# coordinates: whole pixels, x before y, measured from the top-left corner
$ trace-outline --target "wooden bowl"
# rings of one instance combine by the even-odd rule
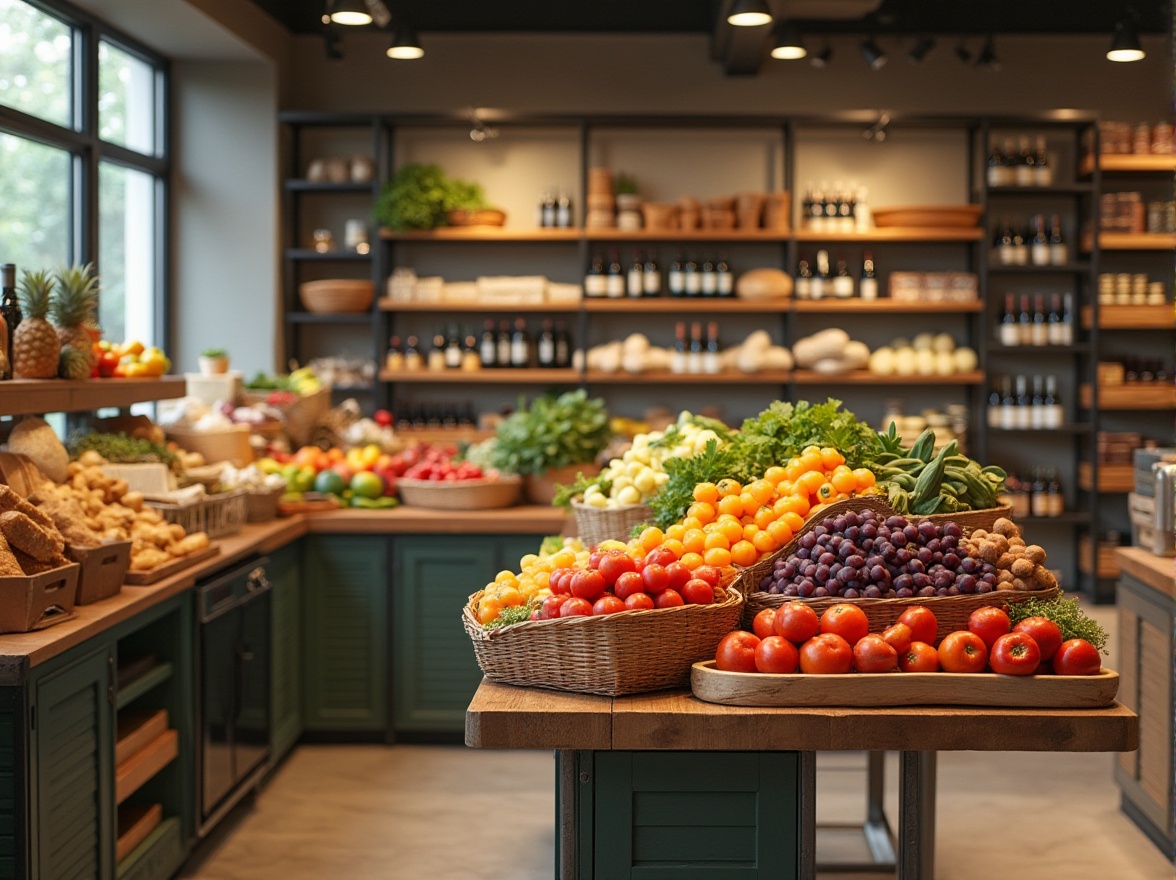
[[[522,482],[518,476],[502,476],[494,479],[465,480],[450,482],[399,478],[397,482],[397,490],[403,503],[409,506],[447,510],[470,510],[493,509],[508,507],[517,501]]]
[[[457,210],[449,212],[447,216],[447,222],[452,226],[495,226],[500,227],[505,224],[506,216],[505,212],[494,209],[474,211]]]
[[[370,280],[348,279],[325,279],[316,281],[306,282],[299,285],[299,296],[307,311],[317,313],[352,313],[363,312],[370,308],[374,294],[373,284]]]
[[[879,209],[873,210],[873,219],[876,227],[941,227],[966,228],[977,226],[983,209],[977,205],[934,205],[932,206],[909,206]]]

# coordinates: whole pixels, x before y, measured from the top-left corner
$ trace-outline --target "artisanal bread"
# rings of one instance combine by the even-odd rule
[[[792,296],[793,284],[791,276],[776,268],[757,268],[744,272],[736,281],[736,292],[739,297],[745,299],[762,299],[785,298]]]

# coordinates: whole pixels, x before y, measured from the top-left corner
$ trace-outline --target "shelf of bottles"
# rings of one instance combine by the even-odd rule
[[[1063,236],[1060,214],[1052,214],[1047,225],[1045,214],[1039,213],[1029,218],[1027,224],[1021,225],[1008,216],[1002,217],[993,238],[989,262],[990,270],[1005,271],[1022,271],[1031,269],[1037,271],[1072,272],[1087,271],[1090,264],[1082,262],[1071,262],[1071,251]]]
[[[1004,295],[1004,305],[997,328],[996,340],[999,348],[1022,351],[1036,349],[1076,350],[1075,345],[1073,295],[1069,293],[1057,293],[1045,294],[1010,293]]]
[[[431,345],[426,348],[417,335],[391,336],[380,376],[381,381],[449,382],[564,383],[578,381],[578,372],[572,368],[573,340],[566,321],[543,317],[538,333],[532,333],[525,318],[520,316],[513,320],[485,318],[480,336],[468,327],[461,331],[456,324],[436,328]]]
[[[655,250],[634,251],[632,259],[626,264],[622,263],[619,248],[611,247],[606,260],[603,250],[595,250],[584,277],[583,288],[587,308],[591,310],[593,303],[609,300],[653,300],[666,295],[674,299],[735,300],[734,274],[724,254],[704,254],[701,259],[691,250],[684,259],[677,253],[666,267],[663,287],[663,273]]]

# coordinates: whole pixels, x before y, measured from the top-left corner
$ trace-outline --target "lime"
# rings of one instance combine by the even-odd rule
[[[344,479],[339,473],[330,469],[319,472],[314,481],[314,489],[319,492],[326,493],[340,494],[346,486]]]

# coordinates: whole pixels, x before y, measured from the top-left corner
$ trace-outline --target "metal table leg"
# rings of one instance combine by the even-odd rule
[[[915,752],[905,751],[900,753],[900,807],[898,827],[898,880],[934,880],[936,786],[936,753],[932,751]]]
[[[821,826],[825,828],[839,828],[860,829],[863,835],[870,854],[869,861],[821,861],[816,869],[823,872],[874,872],[893,873],[897,863],[894,842],[894,836],[885,812],[884,798],[885,782],[885,752],[871,750],[867,755],[867,792],[866,819],[862,824],[844,823],[827,823]]]

